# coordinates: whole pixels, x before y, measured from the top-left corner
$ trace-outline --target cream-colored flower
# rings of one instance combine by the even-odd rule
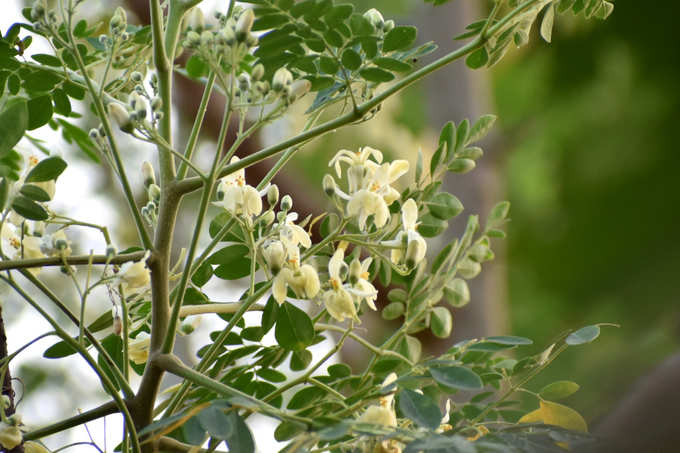
[[[10,450],[21,444],[22,440],[22,434],[18,426],[14,425],[10,425],[4,422],[0,422],[0,444],[5,450]]]
[[[305,264],[295,269],[287,267],[281,269],[274,279],[272,287],[272,292],[275,299],[279,304],[283,303],[287,296],[287,288],[290,287],[298,297],[308,299],[315,297],[318,293],[320,289],[320,283],[317,271],[310,264]]]
[[[2,251],[6,256],[14,257],[21,244],[20,238],[16,234],[13,226],[5,222],[2,226],[1,236],[2,242]]]
[[[329,166],[334,166],[338,177],[342,177],[341,163],[347,163],[350,167],[355,166],[364,166],[370,157],[373,157],[378,164],[382,162],[383,156],[380,151],[367,146],[362,148],[357,152],[353,152],[345,149],[338,151],[329,163]]]
[[[62,256],[70,256],[72,252],[70,245],[70,242],[67,238],[63,229],[60,229],[51,235],[52,243],[52,247]]]
[[[362,422],[391,427],[397,427],[397,421],[395,413],[393,409],[377,405],[370,405],[360,417],[358,421]]]
[[[28,259],[32,259],[45,258],[46,256],[42,251],[41,247],[42,245],[42,240],[40,237],[30,236],[24,236],[24,237],[21,243],[21,246],[23,254],[23,258]]]
[[[349,274],[350,276],[350,284],[347,289],[351,293],[359,298],[359,303],[364,300],[373,311],[377,310],[375,303],[378,295],[378,291],[368,279],[369,277],[369,268],[373,258],[368,257],[361,262],[356,258],[352,263]]]
[[[347,317],[357,322],[360,322],[354,301],[351,295],[341,286],[335,286],[327,291],[323,294],[324,306],[330,315],[339,322],[343,322]],[[331,282],[336,281],[332,279]]]
[[[146,265],[146,261],[148,258],[149,252],[147,252],[142,260],[134,262],[128,262],[123,264],[119,270],[118,277],[124,291],[142,289],[148,286],[150,282],[150,272]]]
[[[139,365],[143,364],[147,361],[149,353],[150,343],[150,335],[145,332],[140,332],[135,338],[130,340],[128,347],[128,352],[130,360],[134,363]]]
[[[407,160],[396,160],[392,162],[373,167],[368,183],[366,188],[381,195],[388,206],[395,201],[400,198],[400,193],[390,185],[403,175],[408,172],[409,164]]]
[[[401,261],[404,254],[406,252],[406,258],[412,268],[425,258],[427,248],[427,244],[424,238],[416,231],[418,215],[418,207],[413,199],[408,199],[402,206],[402,220],[403,230],[398,233],[395,244],[401,244],[406,236],[406,251],[403,248],[396,248],[391,250],[391,258],[392,262],[397,263]]]
[[[287,248],[301,246],[308,249],[311,245],[311,239],[308,233],[301,227],[293,223],[298,219],[298,214],[294,212],[287,214],[284,223],[280,226],[279,235],[281,240]]]
[[[383,227],[387,222],[390,216],[388,207],[382,196],[374,192],[365,189],[361,189],[352,196],[347,206],[348,217],[358,217],[358,223],[359,227],[363,232],[366,228],[366,222],[369,216],[373,216],[373,222],[377,228]]]
[[[260,193],[253,187],[245,183],[245,169],[241,169],[222,178],[219,183],[217,191],[222,197],[220,201],[213,203],[222,207],[234,215],[241,215],[248,217],[259,215],[262,210],[262,202]],[[231,159],[230,163],[235,163],[240,159],[236,156]]]
[[[277,240],[266,242],[262,247],[262,256],[273,274],[276,275],[286,263],[286,252],[283,243]]]

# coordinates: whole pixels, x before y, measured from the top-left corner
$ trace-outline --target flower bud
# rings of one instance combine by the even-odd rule
[[[280,206],[280,207],[282,211],[289,211],[292,207],[293,203],[292,199],[290,195],[286,195],[281,199]]]
[[[185,321],[181,323],[179,330],[180,334],[184,335],[188,335],[194,332],[195,328],[195,326],[190,322]]]
[[[267,264],[274,275],[278,274],[285,262],[285,251],[283,245],[280,241],[273,241],[263,247],[262,254]]]
[[[198,32],[201,32],[204,28],[205,25],[204,20],[204,16],[202,10],[197,7],[193,7],[187,15],[186,24],[188,29]]]
[[[257,45],[259,41],[258,37],[252,34],[249,34],[247,37],[245,44],[248,47],[252,47],[250,48],[257,46]]]
[[[42,0],[36,0],[33,4],[31,10],[31,19],[35,21],[39,20],[40,18],[44,16],[45,12],[45,9]]]
[[[162,104],[162,99],[159,97],[154,97],[151,102],[151,108],[153,111],[157,111],[161,109],[163,102]]]
[[[384,24],[384,19],[381,13],[377,9],[373,8],[364,13],[363,17],[367,19],[373,26],[379,30],[383,28]]]
[[[201,45],[206,46],[210,46],[213,42],[213,33],[210,31],[206,30],[201,33],[200,37],[200,41]]]
[[[221,38],[224,42],[225,44],[229,46],[233,46],[236,42],[236,38],[234,32],[231,28],[224,28],[221,32]]]
[[[160,201],[161,191],[160,187],[154,183],[153,183],[149,185],[147,189],[149,200],[153,202],[157,205],[158,205]]]
[[[336,184],[334,178],[329,174],[325,174],[322,180],[322,185],[323,189],[327,196],[331,197],[335,194],[336,188]]]
[[[383,26],[383,30],[386,34],[387,33],[392,30],[395,26],[395,24],[393,20],[388,20],[387,22],[386,20]]]
[[[190,48],[199,46],[201,42],[201,36],[197,33],[193,31],[189,31],[187,34],[187,37],[185,41],[185,46]]]
[[[144,185],[147,189],[151,184],[155,184],[155,173],[152,165],[149,161],[144,161],[142,165],[142,173],[143,177]]]
[[[279,199],[279,190],[277,184],[273,184],[268,188],[267,193],[267,201],[270,207],[271,206],[275,206]]]
[[[409,241],[406,249],[405,264],[410,269],[414,267],[422,258],[421,258],[424,253],[423,246],[422,242],[415,240],[411,240],[413,241]]]
[[[353,285],[357,283],[361,277],[362,271],[363,273],[361,263],[356,257],[350,264],[349,269],[349,282]]]
[[[105,252],[107,259],[111,259],[112,258],[116,255],[117,251],[116,247],[112,244],[108,244]]]
[[[143,79],[143,75],[138,71],[133,71],[135,72],[132,72],[130,77],[133,82],[137,83],[141,83]]]
[[[292,103],[301,98],[308,93],[311,88],[311,81],[304,79],[298,79],[290,85],[288,92],[288,102]]]
[[[127,133],[131,133],[133,129],[132,122],[130,118],[130,115],[124,107],[120,104],[116,102],[111,102],[113,103],[108,104],[108,109],[109,113],[122,131]]]
[[[253,80],[258,81],[264,76],[264,72],[265,72],[264,66],[260,63],[259,63],[254,67],[253,67],[251,75]]]
[[[252,9],[246,9],[240,16],[236,24],[235,35],[238,42],[242,42],[245,41],[252,28],[254,20],[254,14]]]
[[[275,214],[270,210],[267,210],[260,218],[260,222],[263,226],[267,227],[269,226],[274,222],[275,218]]]
[[[89,135],[90,139],[97,141],[102,138],[101,137],[101,136],[96,128],[92,128],[91,130],[90,128]]]
[[[238,86],[241,91],[248,91],[250,88],[250,78],[248,74],[247,73],[243,73],[238,76]]]
[[[135,114],[135,117],[140,120],[146,118],[146,107],[144,99],[139,93],[135,91],[131,94],[130,99],[130,106]]]
[[[482,243],[478,243],[469,248],[468,256],[473,260],[479,263],[483,262],[488,260],[489,256],[489,248],[486,244]]]
[[[52,246],[57,250],[64,252],[69,249],[69,245],[68,240],[65,234],[63,229],[56,232],[52,235]]]
[[[292,84],[293,79],[292,75],[288,69],[282,67],[277,70],[274,75],[272,83],[272,87],[275,91],[280,92],[286,87]]]

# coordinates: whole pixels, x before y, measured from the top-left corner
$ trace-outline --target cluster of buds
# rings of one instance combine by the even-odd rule
[[[311,90],[311,81],[304,79],[300,79],[294,80],[292,73],[287,68],[279,68],[275,73],[272,80],[272,89],[276,95],[280,95],[286,103],[290,104],[301,98]]]
[[[162,108],[162,101],[158,96],[151,98],[145,90],[142,83],[143,76],[138,72],[131,73],[131,79],[137,83],[128,98],[128,103],[112,102],[107,105],[109,114],[121,130],[126,133],[132,134],[136,129],[143,133],[147,133],[153,128],[149,120],[149,106],[151,111],[150,119],[154,124],[163,117]],[[102,128],[90,130],[90,137],[99,143],[104,136]]]
[[[150,226],[155,226],[158,218],[158,212],[160,204],[161,190],[159,186],[155,182],[155,175],[153,167],[151,163],[145,160],[142,165],[142,172],[144,185],[146,189],[148,200],[147,204],[141,208],[142,217],[147,221]]]
[[[126,11],[122,7],[118,7],[115,11],[109,23],[109,30],[114,39],[115,40],[119,38],[126,41],[129,37],[126,31],[127,27],[127,18]]]
[[[363,17],[368,20],[375,29],[384,33],[387,33],[392,30],[395,26],[394,20],[385,21],[381,13],[377,9],[373,8],[364,13]]]

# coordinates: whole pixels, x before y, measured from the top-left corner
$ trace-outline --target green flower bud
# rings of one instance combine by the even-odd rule
[[[94,128],[89,131],[89,137],[93,140],[97,141],[102,138],[101,137],[101,136],[96,128]]]
[[[252,79],[256,81],[259,81],[264,75],[265,70],[263,65],[260,63],[253,67],[251,75]]]
[[[268,188],[267,193],[267,201],[270,207],[271,206],[275,206],[279,199],[279,190],[277,185],[273,184]]]
[[[225,28],[220,32],[221,36],[221,38],[224,42],[225,44],[229,46],[233,46],[236,42],[236,38],[234,32],[231,28]]]
[[[108,109],[109,113],[122,131],[127,133],[131,133],[133,129],[132,121],[128,112],[122,105],[116,102],[108,103]]]
[[[293,203],[292,199],[290,195],[286,195],[281,199],[280,206],[281,210],[286,212],[289,211],[292,207]]]
[[[367,19],[373,26],[379,30],[383,28],[384,24],[384,19],[381,13],[377,9],[373,8],[364,13],[363,17]]]
[[[246,9],[240,16],[236,24],[235,35],[238,42],[242,42],[245,41],[251,31],[254,20],[254,14],[252,9]]]
[[[298,79],[290,85],[288,92],[288,99],[289,103],[292,103],[299,99],[309,92],[311,85],[311,81],[304,79]]]
[[[186,20],[186,24],[187,28],[194,31],[199,32],[203,31],[205,25],[204,20],[204,16],[202,11],[199,7],[194,7],[188,12]]]
[[[142,164],[142,171],[144,186],[148,189],[150,185],[155,184],[155,173],[152,164],[145,160]]]
[[[135,71],[131,73],[130,77],[133,82],[137,83],[141,83],[143,79],[143,75],[138,71]]]
[[[329,174],[325,174],[322,180],[322,185],[323,189],[327,196],[331,197],[335,194],[336,188],[336,184],[334,178]]]
[[[189,31],[187,34],[187,37],[185,41],[185,46],[189,48],[194,48],[199,46],[201,42],[201,36],[197,33],[193,31]]]
[[[383,30],[386,34],[387,33],[392,30],[395,26],[395,24],[393,20],[389,20],[384,23]]]
[[[161,190],[159,186],[153,183],[149,185],[147,190],[148,194],[149,200],[153,202],[157,205],[160,202]]]
[[[288,69],[282,67],[277,70],[274,75],[272,83],[272,88],[278,92],[283,91],[284,88],[292,84],[293,79],[292,75]]]

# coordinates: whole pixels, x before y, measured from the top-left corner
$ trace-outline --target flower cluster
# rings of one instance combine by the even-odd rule
[[[326,175],[325,189],[327,193],[333,188],[332,192],[347,203],[346,209],[348,217],[356,217],[360,230],[365,231],[367,226],[367,221],[371,216],[373,224],[378,228],[383,227],[390,218],[389,205],[401,197],[399,192],[390,185],[407,172],[409,168],[408,160],[396,160],[390,163],[382,163],[383,157],[381,151],[368,147],[363,147],[357,152],[341,149],[331,161],[328,166],[334,166],[338,178],[342,177],[342,164],[347,164],[348,194],[341,190],[330,175]]]

